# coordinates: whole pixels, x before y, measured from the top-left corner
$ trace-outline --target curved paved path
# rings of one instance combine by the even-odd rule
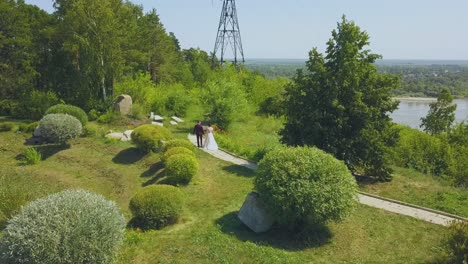
[[[438,213],[430,210],[431,209],[426,210],[417,206],[405,205],[407,204],[396,201],[394,202],[389,200],[359,193],[358,196],[358,201],[362,204],[387,211],[404,215],[425,221],[440,225],[448,226],[450,222],[462,219]],[[199,148],[202,150],[219,159],[227,161],[254,170],[258,168],[257,164],[235,156],[222,150],[213,151]],[[196,146],[196,136],[189,134],[188,139]]]

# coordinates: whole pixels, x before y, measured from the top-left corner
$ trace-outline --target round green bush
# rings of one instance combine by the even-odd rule
[[[156,125],[147,124],[138,127],[133,131],[131,135],[132,141],[136,146],[146,152],[154,151],[155,152],[160,150],[161,142],[167,140],[171,139],[171,134],[169,130],[163,127]]]
[[[81,134],[82,130],[82,126],[79,120],[73,116],[66,114],[48,114],[41,119],[39,125],[39,130],[42,137],[46,140],[53,143],[65,143],[67,140],[77,138]]]
[[[356,202],[357,183],[343,162],[336,159],[331,155],[315,148],[303,147],[296,148],[279,148],[268,153],[259,164],[255,181],[255,187],[267,206],[280,224],[294,228],[300,228],[307,224],[323,224],[331,220],[342,220],[350,211]]]
[[[86,113],[80,108],[72,105],[62,104],[58,104],[51,107],[47,110],[45,114],[67,114],[75,117],[79,120],[83,127],[87,124],[88,120],[88,117]]]
[[[172,148],[177,147],[183,147],[188,149],[192,151],[195,151],[196,149],[195,145],[190,142],[191,141],[179,139],[175,139],[173,140],[167,141],[164,145],[164,151],[166,151]]]
[[[179,154],[185,154],[191,156],[195,158],[196,157],[194,152],[191,150],[184,147],[174,147],[169,149],[168,149],[161,158],[162,162],[166,162],[168,158],[174,155]]]
[[[170,181],[175,184],[188,184],[193,177],[197,173],[199,165],[195,157],[190,155],[184,154],[176,154],[169,157],[165,163],[166,171]]]
[[[134,224],[144,229],[157,229],[176,222],[183,208],[184,201],[182,192],[176,187],[168,185],[151,185],[136,193],[131,199],[130,204],[130,208],[134,217]]]
[[[0,242],[0,263],[111,263],[115,258],[119,248],[122,244],[126,223],[116,204],[107,200],[103,196],[80,190],[67,190],[35,201],[24,207],[20,213],[12,218],[3,232],[3,236]]]

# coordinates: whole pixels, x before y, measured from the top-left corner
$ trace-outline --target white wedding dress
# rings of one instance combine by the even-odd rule
[[[205,144],[204,147],[208,150],[218,150],[218,146],[214,137],[213,130],[213,128],[212,127],[208,127],[208,131],[207,136],[205,140]]]

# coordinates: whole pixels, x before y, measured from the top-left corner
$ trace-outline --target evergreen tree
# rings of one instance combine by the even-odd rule
[[[286,110],[286,123],[284,128],[281,132],[283,142],[289,145],[308,145],[315,146],[332,154],[339,159],[344,160],[350,170],[354,172],[363,172],[371,176],[376,176],[383,180],[391,180],[391,170],[385,157],[386,147],[391,143],[394,136],[387,132],[392,124],[389,114],[397,108],[397,103],[392,100],[390,91],[398,87],[399,79],[392,75],[378,73],[374,62],[381,56],[364,49],[369,43],[369,35],[343,16],[342,20],[337,29],[332,31],[332,37],[327,43],[326,56],[320,54],[315,47],[309,54],[306,73],[299,69],[293,82],[286,90],[285,106]]]

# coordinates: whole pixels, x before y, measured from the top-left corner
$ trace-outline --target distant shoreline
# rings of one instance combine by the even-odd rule
[[[393,97],[392,99],[396,100],[405,101],[428,101],[428,102],[432,101],[436,101],[438,99],[435,97]]]

